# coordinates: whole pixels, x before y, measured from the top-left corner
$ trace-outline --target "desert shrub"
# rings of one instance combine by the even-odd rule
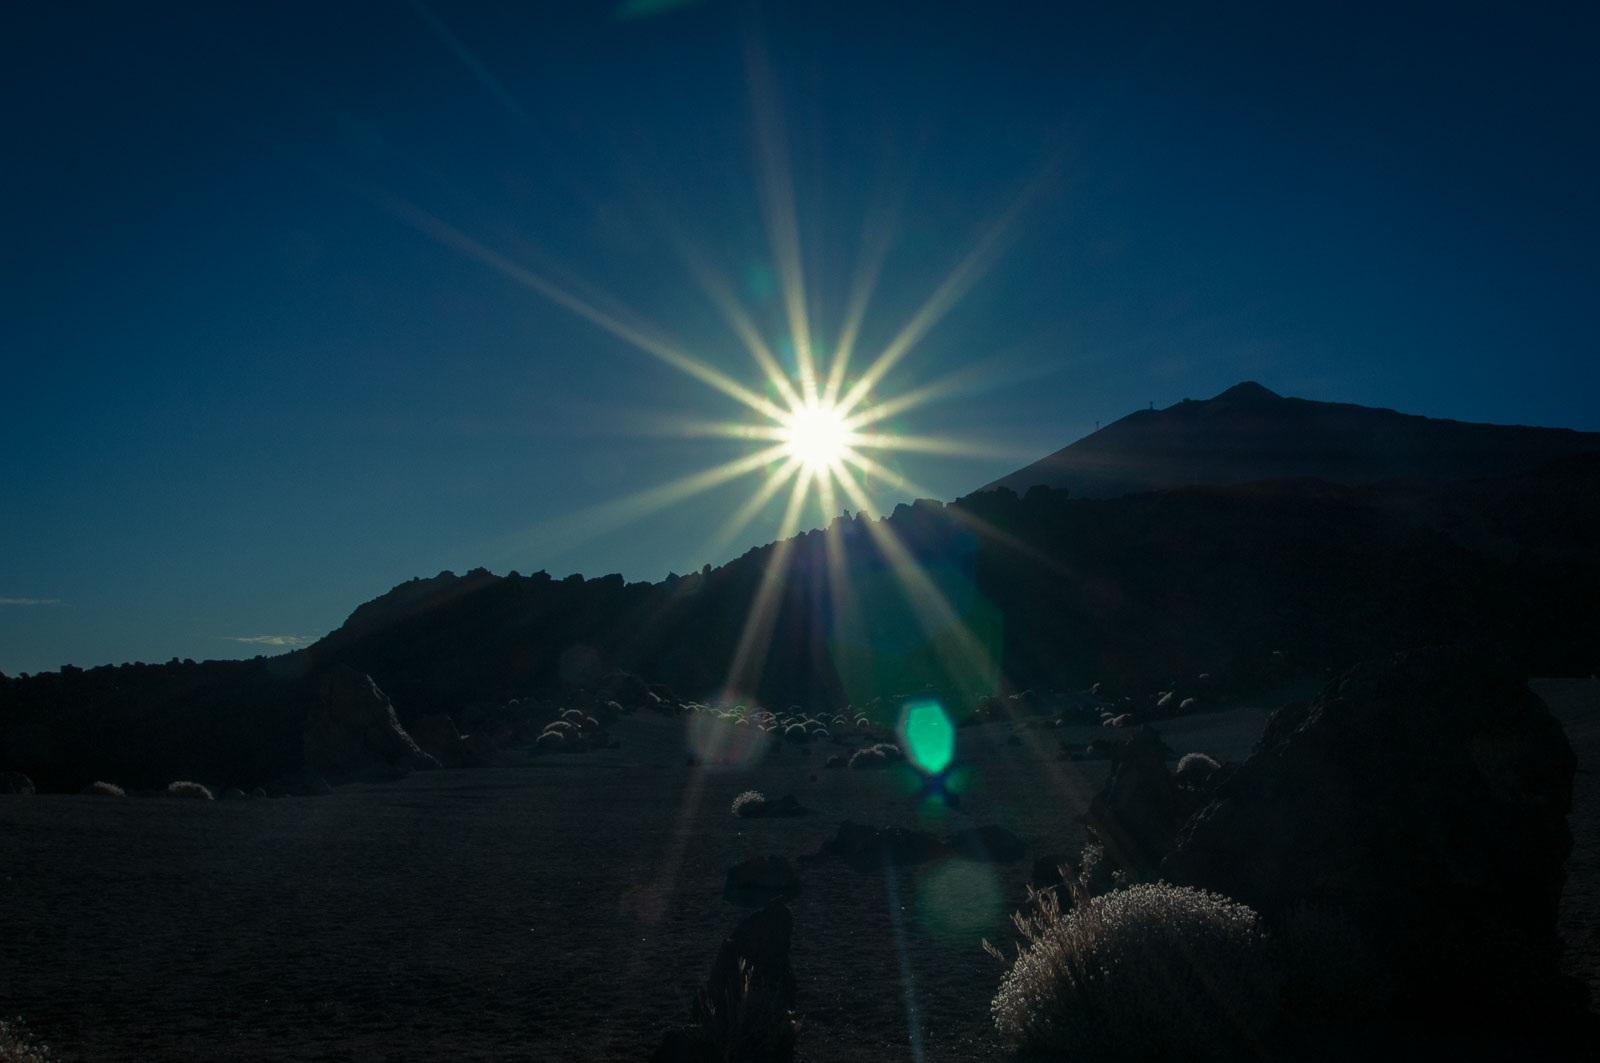
[[[1204,891],[1158,884],[1140,885],[1095,898],[1084,897],[1066,914],[1055,892],[1030,892],[1031,912],[1014,914],[1014,922],[1027,942],[1005,976],[990,1008],[1002,1038],[1023,1052],[1100,1059],[1244,1059],[1276,1013],[1278,974],[1258,915],[1248,907]]]
[[[126,791],[119,786],[105,781],[95,781],[87,786],[80,792],[85,795],[120,797],[126,797]]]
[[[567,719],[562,719],[549,722],[543,729],[544,733],[567,733],[574,732],[578,729],[576,724]]]
[[[811,734],[807,730],[804,724],[800,723],[795,723],[787,726],[784,730],[784,738],[796,742],[805,742],[810,740]]]
[[[559,750],[565,747],[566,737],[560,730],[547,730],[538,736],[535,742],[535,748],[550,751]]]
[[[749,818],[759,816],[765,809],[767,801],[764,795],[760,791],[750,790],[737,795],[732,804],[732,811],[734,815],[743,818]]]
[[[51,1056],[48,1046],[36,1042],[24,1023],[20,1018],[7,1021],[0,1020],[0,1063],[49,1063]]]
[[[202,784],[189,781],[174,781],[167,786],[165,793],[170,797],[211,801],[214,797],[212,791]]]
[[[888,742],[882,742],[872,747],[880,752],[888,762],[896,762],[904,760],[904,753],[898,745]]]
[[[1191,752],[1180,759],[1174,771],[1175,778],[1180,784],[1193,787],[1204,785],[1221,766],[1219,762],[1207,754],[1196,752]]]
[[[1371,1018],[1389,1005],[1395,987],[1371,937],[1341,909],[1301,904],[1291,907],[1280,921],[1275,942],[1285,978],[1285,1008],[1293,1018],[1344,1019]]]
[[[560,715],[561,719],[575,723],[583,719],[584,715],[582,711],[577,709],[567,709],[562,711]]]
[[[842,754],[833,754],[828,757],[824,766],[829,769],[840,768],[845,768],[849,762],[847,758]]]
[[[877,746],[860,748],[851,755],[848,764],[849,768],[857,770],[888,767],[889,760]]]

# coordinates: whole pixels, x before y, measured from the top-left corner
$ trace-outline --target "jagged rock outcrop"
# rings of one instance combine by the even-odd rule
[[[1410,1006],[1511,1014],[1559,1001],[1557,911],[1571,839],[1566,822],[1576,758],[1560,726],[1519,675],[1466,649],[1438,648],[1403,653],[1352,668],[1308,705],[1288,706],[1275,715],[1255,752],[1186,825],[1161,871],[1171,881],[1219,891],[1273,917],[1305,905],[1345,913],[1375,944]]]
[[[324,776],[331,780],[386,779],[399,777],[414,771],[440,767],[439,761],[421,750],[401,726],[390,701],[369,676],[342,664],[328,671],[321,679],[319,704],[306,719],[303,732],[303,769],[306,774]]]

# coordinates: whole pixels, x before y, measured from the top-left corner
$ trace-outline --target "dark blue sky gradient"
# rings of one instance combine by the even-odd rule
[[[989,270],[876,390],[883,399],[963,369],[973,376],[961,394],[896,417],[894,429],[984,444],[986,457],[900,456],[895,467],[939,497],[956,497],[1143,405],[1207,397],[1245,378],[1289,394],[1461,419],[1599,429],[1600,18],[1594,5],[1204,4],[701,3],[620,19],[617,4],[396,3],[49,4],[10,18],[0,49],[7,112],[0,334],[8,381],[0,397],[0,670],[276,652],[242,637],[323,635],[359,603],[412,576],[476,567],[651,579],[724,561],[777,534],[778,504],[715,557],[704,552],[720,524],[757,486],[752,476],[614,528],[572,527],[570,515],[737,457],[750,443],[682,436],[682,419],[754,420],[736,403],[407,223],[404,203],[545,277],[634,312],[697,357],[758,388],[761,376],[674,252],[676,229],[730,277],[770,343],[787,337],[763,215],[751,69],[769,69],[795,194],[814,330],[833,342],[873,219],[892,218],[895,237],[864,325],[859,370],[1020,196],[1026,197]],[[875,484],[879,512],[912,495]]]

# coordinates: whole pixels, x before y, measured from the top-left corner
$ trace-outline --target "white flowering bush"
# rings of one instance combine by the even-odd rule
[[[1140,885],[1093,898],[1080,894],[1078,905],[1063,913],[1056,891],[1032,893],[1029,910],[1012,917],[1025,941],[990,1007],[1002,1038],[1025,1053],[1110,1059],[1228,1060],[1245,1057],[1276,1015],[1280,979],[1258,914],[1250,908],[1216,894],[1163,884]],[[985,941],[991,955],[1002,955]]]
[[[21,1018],[8,1021],[0,1020],[0,1063],[50,1063],[52,1056],[48,1046],[38,1043],[33,1037]]]

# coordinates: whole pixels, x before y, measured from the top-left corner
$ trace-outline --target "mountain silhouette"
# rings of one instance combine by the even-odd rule
[[[1510,476],[1564,457],[1600,449],[1600,434],[1565,429],[1481,424],[1403,414],[1393,410],[1280,396],[1256,382],[1243,382],[1206,401],[1185,400],[1166,409],[1137,411],[1042,459],[986,485],[983,490],[1006,487],[1021,494],[1034,485],[1068,489],[1078,498],[1105,498],[1199,484],[1224,485],[1310,476],[1335,484],[1365,484],[1387,479],[1471,479]]]
[[[43,789],[76,790],[99,778],[144,787],[179,779],[248,786],[301,769],[302,738],[328,674],[347,668],[372,678],[403,725],[447,713],[464,732],[512,732],[531,704],[603,704],[621,674],[669,703],[731,696],[767,705],[857,709],[891,724],[904,695],[938,696],[959,718],[989,694],[1030,688],[1079,689],[1101,680],[1122,691],[1148,691],[1206,672],[1217,690],[1259,689],[1295,674],[1314,675],[1410,647],[1447,644],[1487,646],[1530,675],[1588,675],[1600,668],[1600,451],[1576,454],[1506,475],[1463,480],[1462,470],[1522,464],[1544,449],[1578,446],[1593,435],[1469,425],[1280,397],[1246,384],[1212,400],[1123,419],[1112,439],[1167,440],[1168,448],[1120,449],[1123,484],[1187,471],[1229,481],[1308,467],[1405,469],[1412,478],[1349,485],[1307,475],[1089,499],[1064,489],[984,490],[947,504],[923,499],[876,520],[857,516],[753,550],[721,567],[653,583],[474,571],[412,580],[353,610],[347,622],[314,645],[276,658],[69,669],[0,681],[0,769],[26,771]],[[1222,446],[1281,437],[1313,414],[1323,419],[1320,440],[1349,440],[1343,452],[1306,446],[1298,460]],[[1372,437],[1404,443],[1407,461],[1383,463]],[[1202,432],[1198,422],[1246,427]],[[1457,474],[1418,479],[1420,468]],[[1186,429],[1146,432],[1140,422]],[[1377,425],[1364,439],[1351,425]]]

